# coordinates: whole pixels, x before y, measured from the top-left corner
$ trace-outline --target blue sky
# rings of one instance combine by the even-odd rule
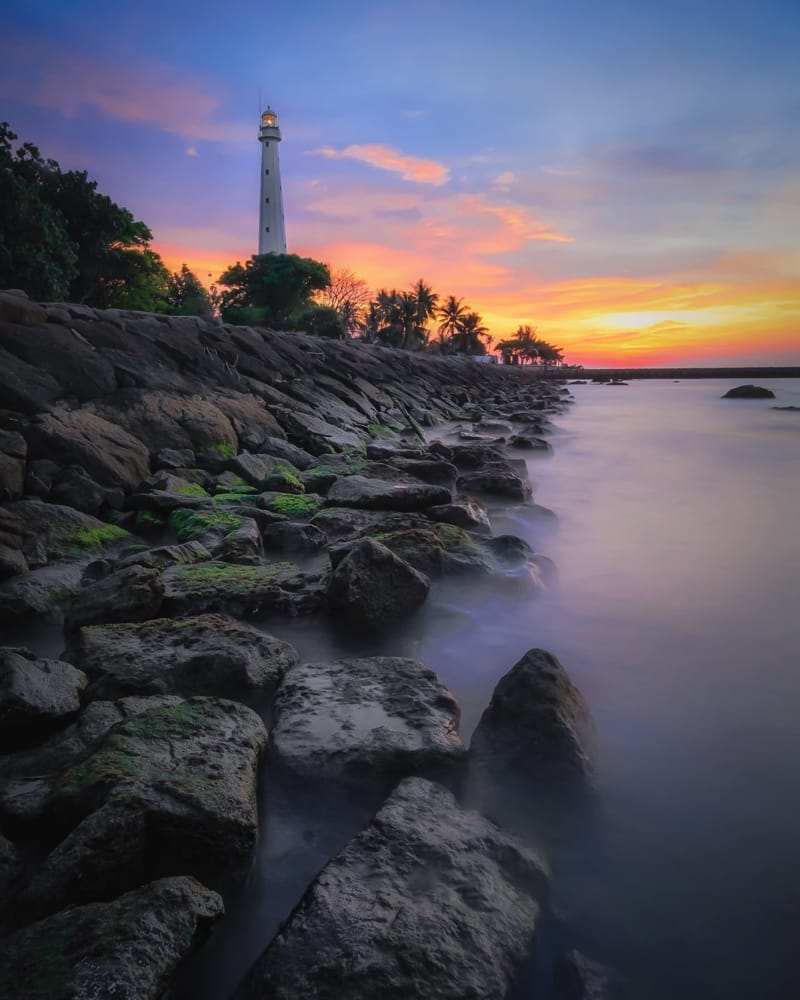
[[[281,154],[289,248],[359,272],[373,285],[405,285],[423,275],[442,293],[462,296],[483,313],[496,336],[508,335],[519,322],[532,322],[579,360],[667,362],[688,349],[702,364],[766,358],[777,364],[800,362],[797,295],[800,176],[800,5],[797,0],[647,4],[627,2],[427,2],[383,3],[119,2],[6,2],[0,50],[0,117],[64,166],[88,169],[104,190],[148,224],[169,264],[186,260],[205,276],[255,251],[258,195],[257,95],[279,112],[283,134]],[[751,345],[756,329],[769,345]]]

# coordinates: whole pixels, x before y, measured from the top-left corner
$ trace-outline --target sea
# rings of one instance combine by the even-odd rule
[[[500,677],[530,648],[543,647],[557,656],[588,702],[596,728],[596,783],[583,801],[552,804],[521,784],[464,788],[464,796],[513,829],[547,860],[552,872],[552,897],[533,956],[521,971],[514,1000],[547,997],[556,957],[570,947],[619,970],[633,1000],[783,1000],[799,996],[797,952],[800,935],[800,412],[774,408],[800,405],[800,379],[762,382],[776,393],[775,400],[732,400],[720,398],[736,382],[723,380],[633,381],[629,384],[570,386],[574,401],[552,419],[550,452],[527,459],[537,506],[492,503],[493,532],[518,534],[555,563],[546,588],[526,574],[490,581],[459,577],[435,585],[422,611],[403,627],[378,641],[332,636],[326,627],[305,620],[264,622],[262,627],[293,642],[304,658],[385,653],[414,656],[436,671],[462,704],[462,736],[467,742]],[[298,790],[266,768],[261,785],[262,827],[255,866],[245,889],[229,894],[228,914],[203,952],[188,967],[176,996],[184,1000],[225,1000],[324,863],[365,824],[387,789],[328,785]],[[456,425],[435,432],[444,440],[456,440]]]

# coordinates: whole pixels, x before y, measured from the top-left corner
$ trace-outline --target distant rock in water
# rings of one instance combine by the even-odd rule
[[[788,405],[790,406],[775,406],[770,408],[774,410],[800,412],[800,407],[796,406]]]
[[[766,388],[753,385],[743,385],[731,389],[720,398],[732,398],[736,399],[740,398],[747,399],[775,398],[775,393]]]
[[[586,778],[592,771],[590,747],[593,733],[593,726],[587,703],[556,657],[543,649],[532,649],[498,682],[489,707],[485,710],[472,739],[470,753],[476,761],[489,767],[509,768],[521,774],[542,776],[551,771],[572,773]]]

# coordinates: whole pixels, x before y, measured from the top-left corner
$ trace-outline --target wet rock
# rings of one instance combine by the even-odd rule
[[[742,385],[730,389],[720,398],[754,398],[758,399],[763,398],[775,398],[774,392],[764,387],[752,385]]]
[[[470,493],[475,492],[523,501],[529,499],[532,494],[530,482],[520,476],[500,462],[490,466],[485,466],[479,470],[462,474],[457,481],[457,487],[460,493]]]
[[[0,624],[16,624],[39,617],[59,621],[63,614],[63,608],[80,588],[82,572],[90,559],[86,557],[80,561],[50,565],[36,569],[23,575],[0,582]]]
[[[47,319],[47,314],[41,306],[30,300],[25,292],[21,290],[11,289],[0,291],[0,320],[5,323],[11,323],[23,326],[34,326],[45,323]]]
[[[531,450],[546,451],[551,450],[550,444],[545,440],[541,438],[522,434],[518,434],[510,437],[507,442],[508,446],[520,450]]]
[[[86,474],[85,470],[79,466],[70,466],[58,475],[52,485],[49,496],[52,502],[92,515],[96,515],[106,501],[109,491],[100,486]]]
[[[369,826],[323,869],[236,994],[236,1000],[315,998],[319,1000],[372,1000],[376,997],[412,997],[416,1000],[502,1000],[508,993],[516,967],[532,944],[548,878],[538,858],[479,814],[462,810],[448,791],[422,778],[408,778],[399,785]]]
[[[114,572],[81,590],[70,600],[65,609],[65,629],[70,632],[84,625],[146,620],[157,616],[164,598],[164,586],[159,571],[141,566],[132,566]]]
[[[256,453],[268,450],[263,447],[265,443],[283,439],[284,435],[283,429],[261,399],[253,395],[218,395],[214,399],[215,404],[231,422],[239,440],[239,449]]]
[[[374,657],[299,664],[288,670],[274,703],[274,727],[270,735],[271,752],[286,768],[311,778],[341,774],[407,774],[451,765],[463,757],[464,751],[458,732],[460,712],[454,697],[440,682],[436,675],[416,660],[397,657]]]
[[[316,460],[309,452],[278,437],[264,437],[259,450],[266,455],[286,461],[300,470],[305,470],[313,466]]]
[[[44,502],[37,499],[27,499],[5,505],[3,509],[7,513],[19,519],[23,535],[38,540],[42,547],[45,561],[81,559],[92,556],[118,551],[122,545],[135,541],[129,532],[69,507]]]
[[[364,538],[355,544],[347,556],[339,563],[331,576],[328,588],[328,600],[331,610],[352,622],[375,628],[405,618],[424,602],[430,587],[429,579],[373,539]]]
[[[284,562],[253,566],[244,566],[218,562],[209,562],[186,566],[169,567],[164,573],[165,594],[164,611],[169,614],[195,614],[208,611],[220,611],[242,617],[271,612],[283,612],[292,615],[312,613],[321,607],[325,598],[326,575],[321,571],[301,571],[294,563]]]
[[[456,481],[457,471],[454,465],[443,460],[408,458],[400,456],[389,459],[391,464],[400,471],[427,483],[451,486]]]
[[[191,618],[157,619],[137,624],[124,624],[83,627],[71,637],[64,656],[88,675],[92,682],[87,693],[88,699],[114,699],[134,694],[145,695],[169,693],[190,694],[240,695],[255,691],[269,694],[276,688],[286,670],[298,661],[298,654],[291,645],[252,627],[221,615],[204,615]]]
[[[326,454],[331,447],[338,451],[349,447],[358,449],[361,445],[361,439],[358,434],[333,425],[318,417],[295,410],[276,410],[276,415],[292,443],[315,455]]]
[[[24,522],[16,515],[0,507],[0,581],[26,573],[30,567],[23,552],[24,538]]]
[[[322,529],[330,544],[356,539],[366,534],[427,527],[429,523],[427,517],[421,513],[409,512],[371,511],[352,508],[331,507],[322,510],[314,516],[311,523]]]
[[[332,486],[327,496],[326,505],[331,506],[379,510],[414,511],[424,510],[429,507],[449,503],[452,498],[449,490],[441,486],[425,484],[389,482],[353,475],[339,478]]]
[[[98,1000],[103,997],[131,1000],[158,1000],[170,985],[179,963],[204,942],[224,908],[220,897],[190,877],[163,878],[110,902],[88,904],[51,916],[8,937],[0,945],[0,999],[17,1000],[22,996],[37,1000]]]
[[[0,919],[2,919],[8,901],[22,874],[22,860],[19,852],[13,843],[0,833]]]
[[[258,563],[263,555],[263,544],[259,526],[253,518],[242,518],[237,528],[227,534],[212,550],[212,555],[214,559],[242,565],[254,565]]]
[[[436,576],[452,573],[490,573],[492,569],[491,561],[484,550],[462,529],[452,525],[436,523],[425,527],[380,534],[378,541],[396,555],[427,576]]]
[[[88,410],[67,410],[61,409],[39,416],[24,428],[30,457],[54,460],[62,466],[77,465],[85,469],[88,475],[102,486],[131,491],[149,473],[149,452],[142,442],[118,426]]]
[[[257,455],[245,453],[236,457],[230,464],[231,471],[240,476],[248,483],[261,491],[273,491],[291,493],[302,493],[304,489],[298,477],[299,470],[285,461],[268,455]]]
[[[469,754],[482,765],[512,770],[520,774],[546,776],[551,772],[582,778],[588,777],[592,770],[593,725],[587,704],[556,657],[543,649],[530,649],[497,684],[489,706],[484,712],[472,738]]]
[[[162,570],[171,565],[189,565],[199,562],[210,560],[211,556],[208,550],[199,541],[195,540],[179,544],[169,545],[133,552],[118,559],[113,566],[118,570],[137,565],[148,568]]]
[[[52,828],[70,830],[40,866],[35,877],[19,898],[19,905],[27,915],[56,910],[67,903],[106,898],[159,874],[230,875],[241,878],[249,863],[257,831],[255,784],[258,761],[267,739],[263,724],[255,713],[239,703],[209,698],[197,698],[149,709],[114,727],[90,756],[59,775],[47,802]]]
[[[23,436],[13,431],[0,430],[0,502],[20,499],[23,493],[25,476],[27,446]]]
[[[425,511],[426,516],[438,522],[451,524],[469,531],[488,534],[492,531],[487,507],[474,499],[467,498],[449,504],[431,507]]]
[[[265,548],[271,551],[286,552],[315,552],[325,548],[327,541],[326,535],[320,528],[313,524],[290,522],[286,521],[274,524],[267,527],[263,534],[263,543]]]
[[[39,659],[27,649],[0,647],[0,752],[5,753],[29,745],[47,736],[80,710],[81,696],[88,682],[86,675],[68,663],[56,660]]]
[[[155,453],[152,459],[152,465],[154,470],[164,470],[190,468],[194,465],[195,459],[195,453],[190,449],[184,449],[164,448]]]
[[[556,966],[554,981],[553,1000],[624,1000],[626,993],[622,979],[616,971],[604,965],[590,960],[577,950],[572,950],[565,955]]]

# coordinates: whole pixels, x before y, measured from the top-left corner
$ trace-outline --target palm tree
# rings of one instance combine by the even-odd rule
[[[413,292],[402,292],[397,297],[397,320],[402,331],[402,347],[408,349],[416,338],[418,307],[417,299]]]
[[[462,299],[458,299],[454,296],[450,295],[442,306],[438,310],[438,315],[441,321],[438,328],[440,333],[446,337],[451,338],[458,332],[460,323],[463,319],[467,312],[467,308],[464,304]]]
[[[418,336],[422,344],[426,344],[428,340],[427,321],[435,315],[439,295],[433,292],[432,287],[420,277],[411,290],[416,300],[416,320]]]
[[[475,355],[487,353],[483,341],[488,338],[489,332],[478,313],[471,311],[463,315],[459,322],[457,331],[451,337],[451,343],[455,352]]]

